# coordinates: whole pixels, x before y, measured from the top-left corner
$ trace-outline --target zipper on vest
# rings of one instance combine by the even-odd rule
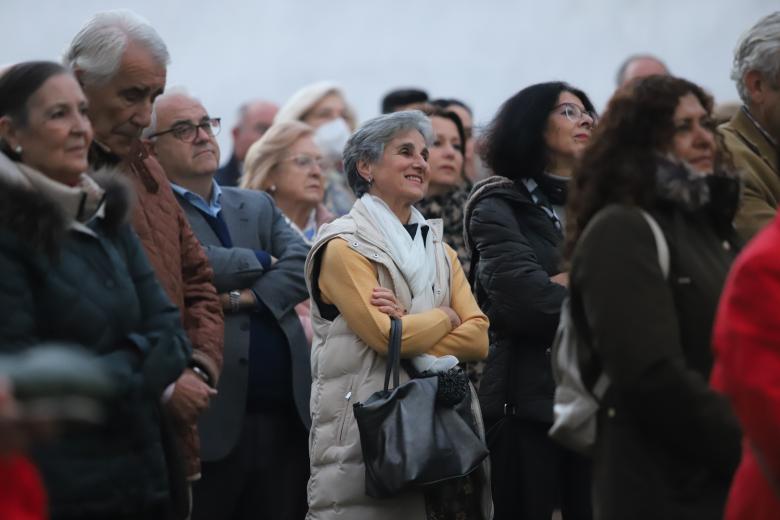
[[[350,404],[352,395],[353,394],[352,390],[355,378],[353,375],[349,380],[347,391],[344,395],[344,399],[343,403],[338,435],[337,440],[338,444],[342,444],[344,437],[348,416],[352,413]]]

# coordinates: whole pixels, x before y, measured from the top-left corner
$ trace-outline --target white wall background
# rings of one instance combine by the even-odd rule
[[[459,97],[473,106],[478,123],[487,123],[503,100],[530,83],[562,78],[583,89],[601,109],[613,91],[616,68],[627,54],[647,51],[663,58],[674,73],[703,85],[721,102],[738,98],[729,76],[732,50],[740,34],[762,16],[780,8],[776,0],[330,0],[0,0],[0,65],[28,59],[57,59],[84,21],[97,11],[127,6],[151,21],[166,41],[173,60],[168,72],[168,85],[182,85],[201,98],[211,114],[222,117],[225,128],[220,136],[224,160],[230,153],[229,128],[234,124],[236,107],[247,98],[265,98],[282,104],[297,88],[322,78],[341,81],[361,120],[377,115],[382,94],[398,86],[420,86],[436,97]]]

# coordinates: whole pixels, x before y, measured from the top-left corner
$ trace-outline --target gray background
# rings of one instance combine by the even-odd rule
[[[663,58],[674,73],[703,85],[721,102],[738,98],[729,75],[732,51],[739,35],[762,16],[780,8],[778,0],[514,0],[389,0],[282,0],[229,1],[173,0],[0,0],[0,65],[27,59],[58,59],[73,35],[90,15],[101,10],[126,7],[149,19],[167,43],[173,60],[168,72],[168,86],[181,85],[200,97],[213,115],[222,117],[225,128],[219,137],[225,161],[230,151],[229,131],[239,102],[259,96],[282,104],[297,88],[319,79],[339,80],[362,121],[378,113],[380,97],[391,87],[421,86],[435,96],[460,97],[474,107],[477,123],[487,123],[503,100],[530,83],[562,78],[585,90],[600,110],[613,92],[616,67],[629,53],[650,52]]]

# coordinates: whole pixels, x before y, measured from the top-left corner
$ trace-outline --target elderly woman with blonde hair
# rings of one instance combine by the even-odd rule
[[[314,140],[323,153],[325,167],[324,171],[326,183],[325,204],[331,211],[339,216],[346,214],[351,208],[355,198],[348,185],[341,160],[341,154],[349,136],[356,127],[356,119],[354,111],[347,102],[343,91],[338,84],[328,81],[323,81],[305,86],[295,93],[281,108],[274,119],[274,123],[282,123],[299,121],[311,126],[314,130]]]
[[[334,217],[323,204],[324,190],[323,168],[324,160],[320,151],[313,138],[314,130],[310,125],[296,121],[289,121],[273,125],[264,136],[250,147],[244,163],[244,172],[240,182],[241,188],[268,192],[272,196],[279,208],[308,242],[312,241],[321,225],[331,221]]]

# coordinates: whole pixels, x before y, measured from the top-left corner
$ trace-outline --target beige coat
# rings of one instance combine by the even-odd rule
[[[748,240],[772,220],[775,215],[780,199],[780,176],[778,172],[778,156],[776,151],[761,132],[752,122],[742,108],[732,119],[719,128],[726,145],[732,156],[736,167],[742,173],[744,185],[740,206],[735,221],[736,228],[743,239]]]
[[[377,500],[364,495],[365,473],[358,431],[352,409],[354,403],[365,401],[370,395],[383,387],[386,364],[385,359],[361,340],[350,328],[341,314],[332,321],[324,319],[316,302],[312,297],[312,322],[314,333],[311,357],[312,373],[311,411],[312,421],[309,444],[311,463],[311,475],[308,486],[309,520],[426,520],[425,501],[421,492],[411,491],[392,499]],[[318,281],[315,277],[315,261],[325,245],[334,238],[344,239],[352,249],[364,256],[377,266],[379,284],[394,291],[400,303],[408,309],[411,305],[411,293],[402,275],[386,252],[381,236],[371,225],[359,200],[350,213],[323,228],[307,259],[306,276],[310,292]],[[450,261],[441,241],[441,220],[428,221],[436,249],[437,275],[434,291],[437,306],[450,304]],[[487,461],[480,469],[483,483],[482,500],[485,520],[492,518],[492,502],[490,496],[489,469]],[[482,421],[476,395],[472,395],[473,410],[481,427]],[[402,371],[401,383],[409,378]]]

